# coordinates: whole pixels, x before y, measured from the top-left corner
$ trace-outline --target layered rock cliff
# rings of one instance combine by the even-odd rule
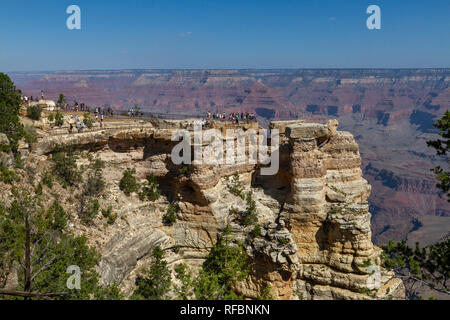
[[[193,121],[106,122],[105,127],[77,134],[68,134],[63,130],[44,130],[29,156],[38,158],[41,168],[46,168],[46,161],[57,145],[71,146],[95,155],[106,162],[104,174],[108,183],[106,196],[101,201],[112,206],[119,218],[113,226],[97,220],[94,226],[86,227],[73,217],[70,227],[75,233],[86,234],[90,242],[98,247],[103,256],[99,269],[103,283],[117,282],[127,294],[131,294],[137,271],[147,263],[153,248],[158,245],[165,249],[168,262],[172,267],[183,261],[195,268],[201,264],[220,231],[229,225],[237,241],[242,241],[254,264],[250,277],[235,288],[247,298],[256,298],[270,284],[272,296],[280,299],[400,299],[404,297],[403,283],[392,274],[380,267],[380,249],[371,243],[370,213],[367,199],[372,188],[362,176],[359,149],[351,133],[337,131],[338,121],[330,121],[326,124],[314,124],[301,121],[273,122],[271,127],[280,131],[280,168],[275,176],[261,176],[261,166],[244,161],[236,164],[209,165],[195,162],[182,173],[171,159],[171,151],[177,143],[171,140],[176,129],[193,130]],[[123,171],[131,167],[136,168],[138,177],[143,179],[150,173],[157,177],[164,196],[155,202],[141,201],[137,195],[125,196],[117,187]],[[230,191],[230,179],[237,172],[245,194],[252,190],[262,234],[254,238],[248,236],[253,226],[243,226],[237,222],[233,212],[245,210],[245,200]],[[171,226],[164,225],[162,217],[171,201],[180,207],[177,222]],[[70,194],[61,193],[62,200],[70,212]],[[210,146],[205,139],[201,147],[204,151]],[[249,124],[242,129],[256,128],[256,124]]]
[[[343,129],[353,133],[360,147],[360,151],[364,160],[362,165],[365,178],[369,180],[374,191],[369,199],[372,215],[373,239],[374,243],[386,243],[389,239],[400,240],[407,238],[412,226],[409,221],[419,217],[425,228],[436,218],[441,220],[441,227],[433,241],[437,241],[449,228],[450,205],[439,197],[435,179],[430,169],[443,164],[444,159],[436,157],[433,149],[427,147],[426,141],[437,139],[432,123],[450,107],[450,69],[329,69],[308,69],[252,70],[127,70],[63,71],[43,73],[12,73],[11,77],[25,94],[36,97],[44,88],[46,98],[57,100],[60,93],[64,93],[69,104],[75,100],[93,106],[109,106],[126,109],[137,103],[146,111],[174,114],[200,115],[206,112],[257,112],[259,119],[266,118],[271,120],[290,119],[305,119],[325,121],[329,117],[338,119]]]

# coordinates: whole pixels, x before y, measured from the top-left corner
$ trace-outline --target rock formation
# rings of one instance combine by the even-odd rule
[[[308,121],[324,121],[329,117],[338,119],[342,129],[353,133],[359,145],[363,160],[362,166],[365,178],[369,180],[374,191],[369,199],[372,215],[373,242],[386,243],[389,239],[404,240],[413,227],[409,222],[418,217],[426,229],[431,218],[441,218],[441,229],[433,241],[437,241],[449,228],[450,205],[439,197],[435,179],[430,169],[443,164],[432,148],[427,148],[426,141],[436,139],[432,123],[450,107],[450,69],[442,69],[347,69],[314,70],[300,69],[269,70],[138,70],[63,71],[40,73],[10,73],[11,77],[20,89],[29,96],[35,95],[45,87],[46,97],[57,100],[60,93],[66,94],[68,101],[77,100],[91,106],[109,105],[113,107],[126,109],[138,103],[144,111],[193,115],[197,116],[209,112],[257,112],[259,119],[266,118],[271,120],[294,119],[309,119]],[[376,171],[388,170],[391,174],[388,181]]]
[[[193,130],[192,120],[181,121],[127,122],[106,122],[104,128],[71,135],[55,129],[52,134],[44,134],[31,152],[43,160],[60,144],[81,149],[95,151],[96,155],[107,162],[105,173],[109,183],[105,202],[113,205],[120,218],[115,225],[85,227],[75,221],[70,227],[76,232],[85,234],[101,250],[103,258],[99,267],[103,283],[117,282],[127,294],[131,292],[136,274],[141,266],[145,264],[155,246],[160,245],[167,253],[167,259],[172,267],[183,261],[195,268],[200,265],[219,232],[229,225],[237,239],[242,242],[255,263],[249,278],[238,285],[237,290],[247,298],[257,298],[269,283],[273,297],[280,299],[403,299],[404,295],[404,284],[391,273],[380,267],[380,249],[372,244],[368,201],[371,187],[362,176],[359,149],[351,133],[337,131],[338,124],[336,120],[323,124],[288,121],[272,122],[271,127],[280,131],[280,169],[274,177],[260,175],[261,165],[246,163],[211,165],[193,162],[183,174],[171,159],[171,150],[177,142],[171,140],[175,129]],[[155,202],[141,201],[136,195],[126,198],[118,188],[121,172],[128,167],[136,168],[138,176],[143,179],[148,174],[155,174],[165,197]],[[253,227],[239,224],[230,209],[234,207],[235,211],[246,210],[246,201],[230,191],[230,177],[237,172],[245,193],[252,190],[262,234],[254,238],[248,236]],[[170,202],[176,202],[180,209],[176,223],[171,226],[164,225],[161,218]],[[209,143],[204,142],[202,147],[205,151]]]
[[[10,142],[9,141],[8,137],[4,133],[0,133],[0,146],[8,146]]]

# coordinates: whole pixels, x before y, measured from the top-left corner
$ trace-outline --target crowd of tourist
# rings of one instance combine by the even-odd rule
[[[100,128],[103,128],[104,116],[104,112],[101,111],[101,108],[95,108],[94,111],[94,118],[93,123],[91,117],[87,118],[85,114],[82,121],[78,115],[79,114],[75,114],[74,119],[75,125],[76,130],[77,128],[78,133],[81,133],[85,127],[89,127],[88,122],[92,124],[99,122]],[[72,133],[74,128],[73,123],[69,123],[69,130],[68,128],[69,133]],[[89,112],[86,110],[82,110],[84,111]]]
[[[130,117],[143,117],[144,114],[143,113],[139,108],[135,109],[137,108],[129,108],[127,111],[127,115]]]
[[[78,111],[85,112],[91,112],[91,109],[92,110],[94,114],[99,115],[113,116],[114,115],[114,111],[115,110],[110,107],[96,107],[92,109],[90,108],[92,107],[87,106],[83,103],[74,102],[74,103],[71,107],[69,104],[65,104],[64,109],[67,112],[80,112]]]
[[[75,101],[72,105],[66,103],[58,105],[60,111],[71,112],[84,112],[83,120],[81,120],[78,114],[62,117],[63,123],[65,119],[69,125],[68,132],[72,133],[75,128],[80,134],[86,127],[91,128],[91,124],[100,123],[100,128],[102,128],[104,119],[105,116],[112,117],[114,116],[114,110],[110,107],[91,107],[85,104]],[[225,112],[206,112],[201,121],[203,127],[212,127],[214,122],[215,121],[230,122],[234,124],[256,122],[256,114],[253,112],[233,112],[229,113]],[[142,117],[145,115],[137,105],[119,113],[120,115],[134,118],[135,117]],[[22,96],[22,99],[25,104],[35,99],[32,97]],[[86,118],[86,113],[93,114],[93,118]],[[44,95],[41,91],[41,99],[44,99]],[[154,117],[151,113],[149,117]]]
[[[256,117],[255,113],[243,112],[230,113],[222,112],[223,113],[215,112],[216,113],[207,112],[206,115],[206,120],[232,121],[231,122],[233,123],[248,122],[256,121]]]

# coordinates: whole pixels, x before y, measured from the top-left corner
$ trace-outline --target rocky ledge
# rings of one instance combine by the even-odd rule
[[[119,201],[117,183],[110,186],[109,201],[116,203],[121,215],[126,216],[126,223],[108,227],[107,231],[79,227],[79,232],[85,233],[99,245],[103,255],[99,269],[104,283],[118,282],[126,292],[131,292],[137,270],[147,261],[155,245],[167,249],[169,265],[185,262],[195,268],[200,265],[220,230],[230,226],[236,238],[242,242],[255,263],[250,277],[238,285],[237,290],[247,298],[257,298],[269,282],[272,295],[278,299],[404,299],[404,287],[402,282],[380,266],[380,249],[371,242],[370,214],[367,199],[372,188],[362,176],[359,149],[351,133],[337,131],[338,123],[334,119],[326,124],[308,123],[301,121],[273,122],[270,127],[280,131],[280,168],[275,176],[263,176],[259,165],[246,162],[235,164],[209,165],[197,163],[188,166],[183,173],[172,163],[171,152],[176,142],[170,141],[174,131],[180,128],[192,130],[190,122],[153,123],[141,122],[108,124],[102,129],[78,134],[48,133],[42,135],[32,152],[43,157],[52,152],[57,145],[66,145],[95,152],[102,158],[116,163],[114,174],[128,167],[135,167],[141,179],[151,173],[157,176],[164,198],[152,203],[141,202],[135,195],[125,204]],[[230,190],[231,176],[237,174],[244,194],[252,191],[262,232],[256,237],[247,236],[253,227],[240,225],[232,214],[246,208],[246,201]],[[171,226],[162,224],[162,216],[169,202],[176,202],[180,209],[176,223]],[[110,181],[121,179],[118,175]]]

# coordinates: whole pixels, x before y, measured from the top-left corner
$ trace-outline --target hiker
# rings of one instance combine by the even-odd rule
[[[73,125],[71,123],[68,130],[69,132],[69,134],[71,134],[73,129]]]
[[[77,122],[77,125],[78,133],[81,133],[83,129],[84,125],[84,123]]]

